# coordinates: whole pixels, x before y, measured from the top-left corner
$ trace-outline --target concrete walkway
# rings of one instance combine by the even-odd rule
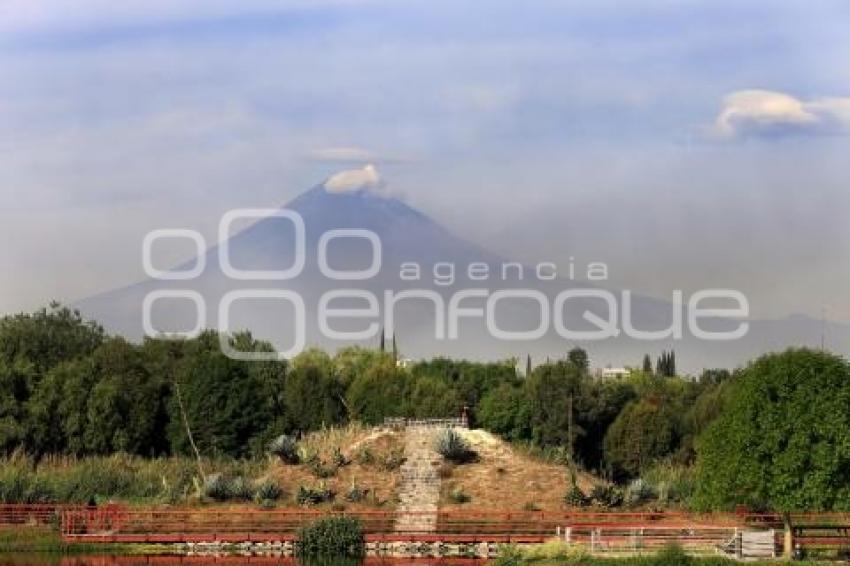
[[[438,506],[440,491],[440,480],[438,469],[441,459],[433,448],[435,437],[440,428],[426,425],[408,425],[405,431],[405,462],[400,469],[401,477],[398,494],[400,499],[394,530],[399,533],[431,533],[436,531]]]

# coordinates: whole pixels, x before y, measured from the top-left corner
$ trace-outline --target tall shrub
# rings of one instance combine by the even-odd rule
[[[306,558],[328,558],[345,557],[358,558],[365,555],[365,540],[361,523],[357,518],[342,516],[321,519],[300,529],[296,543],[296,552],[299,557]]]

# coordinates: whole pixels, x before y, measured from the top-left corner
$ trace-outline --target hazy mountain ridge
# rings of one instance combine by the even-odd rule
[[[577,287],[596,288],[586,282],[563,279],[542,282],[526,267],[522,278],[501,279],[502,258],[452,234],[432,219],[398,199],[382,196],[367,190],[332,193],[319,184],[284,206],[301,214],[306,226],[306,263],[301,275],[289,281],[233,281],[220,270],[217,245],[206,252],[206,269],[194,281],[161,281],[147,280],[83,300],[77,305],[85,314],[103,322],[108,329],[138,340],[143,334],[141,313],[145,295],[156,289],[188,289],[200,292],[207,301],[206,325],[215,327],[218,323],[218,303],[226,292],[238,289],[287,289],[300,293],[307,308],[307,344],[333,348],[345,343],[324,339],[319,332],[315,312],[322,293],[343,287],[370,291],[382,302],[384,290],[424,289],[437,292],[447,302],[460,289],[483,288],[489,290],[525,288],[540,290],[551,300],[561,290]],[[823,327],[821,321],[797,316],[776,320],[751,321],[748,336],[733,342],[706,342],[686,336],[683,340],[638,341],[623,337],[580,344],[589,350],[596,365],[639,363],[644,352],[655,354],[662,349],[676,348],[682,368],[694,371],[704,366],[735,366],[765,351],[796,345],[819,346]],[[573,345],[551,330],[535,341],[501,341],[489,336],[481,319],[461,320],[458,340],[436,340],[434,334],[434,308],[421,301],[398,306],[396,328],[404,354],[413,358],[447,354],[477,359],[515,356],[558,357]],[[316,262],[319,237],[329,229],[356,228],[374,231],[382,241],[382,271],[367,281],[331,281],[320,273]],[[293,231],[287,220],[264,218],[233,234],[228,241],[233,265],[240,269],[283,269],[293,263]],[[256,336],[276,342],[283,349],[292,314],[286,307],[270,307],[266,301],[247,301],[234,308],[234,326],[250,328]],[[660,300],[634,295],[632,310],[635,327],[649,330],[665,328],[671,321],[671,305]],[[329,248],[330,264],[337,269],[364,269],[371,257],[367,242],[339,238]],[[154,309],[155,327],[172,330],[191,327],[194,314],[187,300]],[[530,301],[501,306],[500,325],[513,329],[534,328],[540,316]],[[576,300],[568,302],[564,319],[572,322],[570,329],[591,330],[581,317],[586,310],[602,315],[598,302]],[[829,347],[847,353],[850,342],[850,326],[830,323],[825,326]],[[434,280],[432,269],[437,261],[456,265],[453,285],[441,285]],[[399,279],[400,266],[413,261],[421,266],[423,276],[417,282]],[[492,274],[486,281],[471,281],[466,272],[469,263],[485,263]],[[337,325],[341,331],[365,327],[365,321]],[[481,306],[470,298],[463,307]],[[192,261],[177,269],[189,268]]]

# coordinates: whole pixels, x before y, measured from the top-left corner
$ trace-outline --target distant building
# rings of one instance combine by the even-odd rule
[[[631,375],[632,369],[628,367],[608,367],[595,370],[596,376],[603,379],[619,379],[627,377]]]
[[[407,368],[413,364],[413,360],[412,360],[408,358],[400,358],[396,360],[396,365],[397,367],[406,369]]]

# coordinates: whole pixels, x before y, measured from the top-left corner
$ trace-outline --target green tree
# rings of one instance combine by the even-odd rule
[[[695,447],[696,439],[706,430],[709,425],[723,413],[732,395],[733,386],[732,378],[715,383],[700,381],[698,387],[700,391],[693,402],[685,404],[683,423],[683,430],[680,451],[682,460],[688,463],[692,463],[695,457]]]
[[[101,344],[105,336],[103,329],[96,323],[83,320],[79,311],[69,309],[53,302],[49,309],[45,308],[31,314],[19,314],[0,318],[0,359],[9,362],[20,359],[30,361],[40,374],[61,362],[85,356],[91,353]]]
[[[652,366],[652,362],[649,354],[645,354],[643,359],[642,368],[643,372],[647,374],[651,374],[653,370]]]
[[[456,391],[462,403],[474,408],[485,393],[503,382],[518,382],[516,366],[517,360],[511,359],[490,363],[481,363],[464,360],[453,360],[446,358],[436,358],[415,364],[411,370],[411,374],[415,378],[427,376],[440,379]]]
[[[671,408],[650,400],[645,399],[628,404],[611,425],[605,435],[604,442],[606,460],[616,477],[633,477],[638,475],[650,464],[672,453],[677,444],[676,415]]]
[[[573,364],[565,361],[542,364],[533,371],[531,378],[525,381],[525,388],[531,413],[532,438],[540,445],[569,445],[583,432],[576,427],[572,427],[572,440],[570,436],[571,405],[580,392],[582,380],[581,370]]]
[[[337,376],[343,387],[348,387],[353,383],[356,378],[364,373],[370,368],[375,365],[384,363],[389,358],[387,354],[378,350],[365,348],[358,346],[351,346],[339,349],[333,359],[333,371]]]
[[[87,429],[88,405],[91,391],[96,382],[96,376],[90,357],[60,363],[50,370],[39,383],[27,404],[29,418],[28,449],[38,455],[63,453],[83,456],[87,451],[85,435]]]
[[[236,457],[248,456],[256,445],[253,439],[266,432],[276,418],[274,400],[267,395],[267,386],[262,376],[263,364],[230,359],[220,349],[218,333],[207,330],[194,340],[187,342],[177,368],[176,380],[180,388],[183,405],[194,440],[202,454],[224,454]],[[182,420],[179,400],[172,395],[169,405],[169,437],[173,452],[189,453],[190,443]],[[256,341],[246,332],[232,338],[232,344],[238,351],[252,351],[269,352],[273,349],[268,344]],[[282,384],[284,367],[280,365],[280,381]],[[306,411],[310,407],[301,407]]]
[[[708,368],[708,369],[704,369],[699,378],[700,383],[709,385],[714,384],[714,385],[719,384],[731,378],[732,374],[728,369]]]
[[[579,347],[573,347],[568,353],[568,361],[576,367],[583,373],[587,373],[589,370],[589,358],[586,350]]]
[[[806,349],[792,349],[781,353],[763,356],[745,368],[737,379],[727,409],[706,431],[697,444],[698,474],[696,504],[705,509],[730,508],[736,504],[745,504],[757,508],[769,508],[783,513],[786,523],[785,551],[787,555],[793,545],[790,512],[798,511],[850,510],[850,367],[845,359],[825,352]]]
[[[676,377],[676,367],[675,352],[671,350],[671,352],[663,351],[657,361],[655,374],[659,376],[666,377]]]
[[[27,417],[26,403],[30,396],[30,388],[36,381],[34,377],[35,369],[31,362],[19,359],[12,363],[0,359],[0,453],[7,454],[17,448],[25,445],[27,433],[27,428],[25,422]]]
[[[527,397],[522,387],[508,383],[503,383],[487,393],[481,401],[476,413],[476,417],[481,426],[487,430],[500,435],[509,440],[517,440],[530,439],[531,435],[530,419],[530,411]]]
[[[87,405],[87,421],[85,435],[85,444],[89,453],[105,454],[124,452],[150,456],[166,453],[168,449],[166,438],[167,415],[165,400],[165,387],[161,377],[148,372],[141,349],[120,338],[112,338],[103,343],[91,356],[92,368],[95,380]]]
[[[288,422],[288,428],[297,432],[304,432],[338,424],[344,422],[346,414],[344,406],[344,388],[336,375],[333,360],[326,354],[318,350],[306,350],[292,360],[293,369],[287,374],[284,386],[284,404]]]
[[[576,424],[585,432],[575,439],[575,458],[588,468],[599,469],[604,465],[603,439],[607,430],[629,402],[636,398],[635,388],[629,383],[618,380],[589,380],[585,379],[574,404]]]
[[[419,418],[450,417],[456,417],[460,414],[463,403],[458,392],[448,384],[438,378],[427,376],[416,379],[412,384],[407,402],[407,413],[411,416]]]
[[[21,313],[0,318],[0,451],[7,452],[19,446],[32,451],[33,421],[29,416],[30,399],[49,370],[63,362],[81,359],[91,354],[104,340],[104,330],[96,323],[84,321],[78,311],[73,311],[54,302],[50,306],[30,314]],[[57,430],[52,433],[57,435],[61,433]]]
[[[397,367],[394,361],[386,353],[380,353],[379,357],[372,358],[370,365],[362,367],[361,371],[353,380],[347,391],[347,405],[351,419],[374,425],[382,423],[386,417],[403,416],[405,408],[404,400],[408,397],[409,381],[405,371]]]

